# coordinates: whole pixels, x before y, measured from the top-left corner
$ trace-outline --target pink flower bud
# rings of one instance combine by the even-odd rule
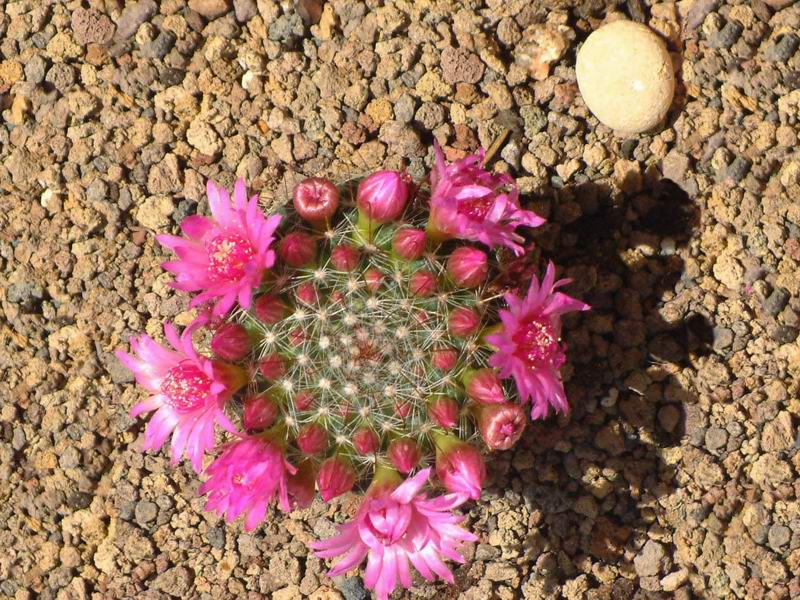
[[[384,276],[381,271],[376,268],[370,268],[364,273],[364,277],[369,291],[374,292],[378,290],[382,285],[384,280]]]
[[[292,509],[300,509],[308,507],[313,501],[316,491],[315,486],[316,468],[312,460],[304,460],[297,466],[297,470],[294,474],[290,474],[287,479],[287,491]]]
[[[215,332],[211,341],[211,349],[216,356],[224,360],[233,361],[238,361],[244,358],[250,351],[252,344],[248,331],[241,325],[237,323],[228,322],[220,326]]]
[[[315,285],[311,282],[304,282],[297,287],[296,294],[297,299],[302,303],[310,305],[316,304],[319,299],[318,291]]]
[[[402,214],[409,196],[408,178],[405,174],[394,171],[379,171],[365,178],[359,186],[357,194],[357,205],[361,215],[371,221],[381,224],[395,220]]]
[[[520,405],[512,403],[501,403],[503,404],[483,405],[479,408],[478,419],[478,427],[485,442],[489,448],[499,450],[506,450],[515,445],[520,438],[526,426],[527,420],[525,412]]]
[[[484,252],[477,248],[466,246],[462,246],[453,251],[447,261],[447,272],[455,283],[460,286],[468,288],[475,288],[485,281],[488,273],[488,257]]]
[[[355,474],[353,469],[344,459],[337,457],[331,457],[322,462],[317,477],[317,483],[320,494],[325,502],[327,502],[334,498],[351,490],[355,481]]]
[[[455,367],[458,357],[458,352],[452,348],[439,348],[432,351],[432,363],[435,368],[444,371],[450,371]]]
[[[339,202],[339,191],[333,183],[323,178],[308,178],[297,185],[294,190],[293,196],[295,211],[309,223],[321,223],[330,219],[336,212]]]
[[[343,271],[353,271],[358,265],[360,258],[360,253],[355,247],[349,244],[341,244],[332,249],[330,257],[330,261],[336,269]]]
[[[467,395],[474,401],[480,404],[495,404],[502,403],[506,401],[504,390],[499,378],[493,369],[483,368],[467,373],[464,377],[465,386]]]
[[[286,361],[284,357],[276,353],[273,353],[268,355],[259,362],[259,371],[264,378],[273,381],[278,379],[284,375],[287,369]]]
[[[314,422],[303,427],[298,433],[296,441],[298,447],[305,455],[313,455],[323,452],[328,446],[328,435],[324,428]]]
[[[296,410],[301,411],[305,411],[309,409],[313,404],[315,399],[313,395],[310,391],[303,391],[298,393],[294,396],[293,400]]]
[[[286,306],[281,299],[273,295],[268,294],[259,297],[255,300],[254,309],[257,318],[263,322],[270,324],[275,324],[284,318],[288,312]]]
[[[472,309],[464,307],[459,307],[452,311],[448,320],[448,329],[454,336],[467,338],[477,332],[481,322],[480,316]]]
[[[428,415],[436,424],[445,429],[449,429],[457,424],[460,412],[458,403],[453,398],[445,396],[437,396],[432,398],[428,402]]]
[[[245,430],[261,430],[269,428],[274,423],[278,413],[278,407],[275,401],[266,394],[256,395],[245,399],[243,413],[243,422]]]
[[[410,414],[412,406],[408,401],[404,400],[397,400],[394,407],[395,413],[399,417],[404,419]]]
[[[290,344],[294,347],[300,347],[307,338],[306,333],[300,327],[293,329],[289,332],[288,336]]]
[[[411,277],[409,284],[409,289],[411,294],[420,297],[427,297],[433,295],[437,290],[438,281],[435,275],[429,271],[425,270],[415,272]]]
[[[281,240],[278,246],[278,253],[282,260],[291,267],[300,268],[313,263],[316,258],[316,240],[310,235],[301,231],[296,231],[288,234]]]
[[[373,454],[380,447],[380,441],[377,434],[373,430],[366,427],[362,427],[355,432],[352,438],[354,446],[361,455],[366,455]]]
[[[409,438],[394,439],[389,445],[388,450],[388,457],[393,466],[402,474],[408,474],[416,467],[419,462],[421,456],[420,451],[416,442]]]
[[[427,240],[426,235],[424,230],[409,228],[399,229],[395,234],[392,243],[392,247],[396,255],[405,260],[411,261],[419,259],[424,254]]]
[[[436,469],[437,475],[444,486],[450,492],[462,494],[472,499],[476,500],[480,498],[483,481],[486,475],[485,465],[479,451],[472,445],[461,441],[451,436],[441,436],[436,439],[437,446],[436,461]]]

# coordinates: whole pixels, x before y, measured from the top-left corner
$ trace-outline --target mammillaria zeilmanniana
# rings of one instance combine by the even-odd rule
[[[157,239],[177,255],[163,266],[176,275],[173,287],[196,294],[190,304],[201,308],[198,318],[179,335],[171,324],[164,329],[173,351],[143,334],[131,338],[131,352],[116,353],[150,395],[131,409],[132,416],[155,410],[145,431],[145,448],[156,451],[169,438],[173,463],[186,455],[204,479],[200,492],[208,496],[207,509],[224,514],[229,522],[243,514],[246,530],[260,525],[273,501],[284,511],[309,506],[318,491],[324,502],[367,484],[359,512],[334,538],[311,544],[322,558],[340,557],[331,573],[344,573],[367,560],[364,583],[383,600],[398,586],[412,586],[411,567],[426,579],[454,579],[444,560],[464,561],[457,547],[478,538],[458,525],[463,518],[452,512],[467,500],[479,498],[486,474],[485,451],[510,449],[520,438],[527,422],[525,403],[533,419],[569,410],[559,372],[565,358],[560,315],[589,306],[556,290],[555,269],[550,262],[540,280],[534,277],[513,289],[498,283],[507,264],[525,252],[520,227],[536,227],[545,221],[520,205],[518,189],[512,177],[485,170],[483,151],[447,165],[438,146],[429,191],[402,172],[378,171],[356,184],[338,186],[320,177],[301,181],[283,215],[265,216],[239,179],[231,200],[226,189],[207,183],[211,217],[189,216],[180,225],[186,237],[163,235]],[[197,353],[191,335],[210,328],[212,358]],[[216,450],[216,457],[203,469],[203,456]]]

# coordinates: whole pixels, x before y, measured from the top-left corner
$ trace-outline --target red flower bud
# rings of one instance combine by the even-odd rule
[[[466,246],[455,249],[447,260],[447,269],[448,273],[452,279],[457,285],[468,288],[475,288],[485,281],[488,273],[488,257],[484,252],[477,248]]]
[[[450,429],[456,425],[458,421],[460,409],[458,403],[453,398],[445,396],[438,396],[431,398],[428,402],[428,416],[438,425],[446,429]]]
[[[360,253],[355,247],[349,244],[341,244],[332,249],[330,259],[331,262],[336,269],[343,271],[353,271],[358,265],[360,258]]]
[[[521,436],[526,426],[527,420],[525,412],[520,405],[512,403],[504,403],[500,404],[484,405],[479,407],[478,418],[478,427],[485,442],[489,448],[499,450],[506,450],[515,445]]]
[[[388,457],[393,466],[402,474],[407,474],[413,470],[419,462],[421,456],[419,448],[417,444],[413,439],[408,438],[394,439],[389,445],[388,450]]]
[[[480,316],[472,309],[464,307],[459,307],[452,311],[448,320],[448,329],[454,336],[467,338],[477,332],[481,322]]]
[[[324,428],[314,422],[303,427],[298,434],[296,441],[298,447],[305,455],[313,455],[323,452],[328,446],[328,435]]]
[[[318,291],[315,285],[310,282],[304,282],[297,287],[296,292],[296,296],[301,303],[312,305],[317,303],[319,299]]]
[[[287,477],[287,491],[292,509],[300,509],[308,507],[313,501],[316,491],[315,486],[316,468],[312,460],[303,460],[297,467],[296,473]]]
[[[355,473],[353,469],[344,459],[337,457],[331,457],[322,462],[317,477],[317,484],[323,500],[327,502],[332,499],[351,490],[355,481]]]
[[[278,413],[278,407],[276,403],[272,398],[265,394],[252,396],[245,399],[243,413],[243,422],[245,430],[263,430],[269,428],[274,423]]]
[[[223,360],[234,361],[238,361],[244,358],[250,351],[252,344],[248,331],[241,325],[237,323],[228,322],[220,326],[215,332],[211,341],[211,348],[215,355]]]
[[[417,260],[424,254],[426,246],[426,235],[424,230],[409,228],[400,229],[395,233],[392,244],[392,247],[396,255],[403,259],[410,261]]]
[[[379,171],[365,178],[359,186],[357,194],[357,206],[361,215],[371,221],[381,224],[395,220],[403,213],[409,194],[408,175],[394,171]]]
[[[425,270],[415,272],[411,277],[409,284],[409,289],[411,294],[420,297],[427,297],[433,295],[437,290],[438,281],[435,275],[429,271]]]
[[[307,339],[307,335],[300,327],[293,329],[289,332],[288,336],[290,344],[294,347],[299,347]]]
[[[483,368],[471,372],[465,375],[464,380],[467,394],[471,399],[480,404],[496,404],[505,402],[506,399],[503,387],[499,378],[494,370],[487,368]]]
[[[397,400],[395,403],[395,414],[401,418],[406,418],[410,414],[412,406],[408,401],[404,400]]]
[[[286,361],[284,357],[276,353],[271,353],[259,362],[259,371],[264,378],[274,381],[278,379],[284,375],[287,369]]]
[[[314,262],[316,258],[316,240],[310,235],[301,231],[296,231],[288,234],[279,242],[278,249],[278,254],[285,263],[292,267],[298,268],[306,266]]]
[[[373,430],[366,427],[362,427],[354,433],[352,440],[357,451],[362,455],[367,455],[375,453],[380,445],[380,441],[377,435]]]
[[[384,280],[384,276],[381,271],[376,268],[370,268],[364,273],[364,277],[369,291],[374,292],[378,290],[382,285]]]
[[[259,297],[255,300],[254,309],[257,318],[263,322],[270,324],[275,324],[284,318],[288,312],[285,304],[278,297],[268,294]]]
[[[336,212],[339,202],[339,191],[333,183],[323,178],[308,178],[297,185],[294,190],[293,196],[295,211],[309,223],[320,223],[330,219]]]
[[[470,444],[449,436],[437,436],[436,467],[437,476],[447,490],[454,493],[459,493],[476,500],[480,498],[482,485],[486,475],[485,465],[479,451]]]
[[[458,352],[452,348],[439,348],[432,351],[432,363],[434,367],[443,371],[450,371],[455,367],[458,357]]]
[[[301,411],[305,411],[309,409],[313,404],[315,399],[313,395],[310,391],[303,391],[298,393],[294,396],[293,400],[296,410]]]

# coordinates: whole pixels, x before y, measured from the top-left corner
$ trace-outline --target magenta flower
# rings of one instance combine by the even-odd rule
[[[173,465],[185,454],[189,458],[195,471],[201,471],[204,452],[215,445],[215,423],[232,433],[236,433],[236,429],[223,411],[226,400],[246,382],[246,373],[238,367],[211,360],[195,352],[191,337],[192,333],[202,322],[198,320],[179,335],[170,323],[164,325],[165,336],[175,350],[164,347],[145,334],[130,338],[132,355],[120,350],[115,353],[121,362],[134,373],[137,382],[153,395],[131,407],[130,416],[134,418],[142,413],[156,411],[145,429],[144,450],[158,450],[172,433],[171,456]]]
[[[509,310],[499,310],[502,326],[499,332],[486,336],[486,341],[498,349],[489,359],[489,364],[499,369],[501,378],[513,376],[522,402],[532,401],[531,419],[546,418],[551,406],[556,412],[567,413],[568,405],[559,370],[565,360],[565,347],[560,343],[561,325],[561,315],[568,312],[589,310],[589,305],[555,290],[570,280],[563,279],[555,282],[555,266],[550,262],[541,284],[534,276],[527,294],[524,300],[511,293],[504,296]]]
[[[374,590],[378,600],[386,600],[398,584],[405,589],[412,586],[411,565],[427,580],[432,582],[437,576],[452,584],[455,578],[443,560],[448,558],[462,564],[465,560],[458,550],[462,543],[478,541],[475,535],[458,526],[464,518],[451,512],[464,501],[462,496],[451,494],[430,498],[420,491],[428,479],[431,469],[427,467],[398,486],[399,476],[395,473],[383,477],[392,481],[372,485],[354,519],[340,527],[340,533],[334,537],[309,544],[322,559],[343,556],[328,573],[332,577],[345,573],[367,559],[364,583],[367,588]]]
[[[441,239],[456,238],[478,241],[492,248],[499,246],[509,247],[519,256],[524,250],[520,244],[524,239],[514,231],[520,226],[538,227],[546,221],[531,211],[521,209],[519,203],[519,191],[513,178],[507,174],[493,174],[483,168],[484,149],[447,166],[440,146],[435,142],[435,166],[431,174],[432,195],[430,201],[430,218],[428,229],[432,237]]]
[[[249,308],[253,291],[259,287],[264,271],[274,265],[275,253],[270,247],[273,240],[273,234],[281,219],[278,214],[266,219],[258,207],[258,197],[254,195],[248,201],[244,179],[239,179],[235,184],[233,204],[226,190],[209,181],[207,185],[208,199],[213,218],[196,215],[186,217],[180,225],[187,238],[164,234],[156,236],[157,241],[177,254],[178,260],[164,262],[162,266],[177,276],[171,285],[180,291],[199,292],[192,300],[190,306],[195,306],[214,301],[213,314],[217,316],[226,314],[237,300],[243,308]]]
[[[205,471],[209,478],[199,488],[200,494],[209,494],[205,509],[225,514],[226,521],[230,523],[240,515],[245,514],[245,530],[251,530],[264,520],[268,505],[277,495],[279,505],[284,512],[288,512],[292,509],[288,494],[287,477],[296,473],[296,468],[287,461],[282,450],[276,443],[258,436],[245,436],[227,445],[222,453]]]

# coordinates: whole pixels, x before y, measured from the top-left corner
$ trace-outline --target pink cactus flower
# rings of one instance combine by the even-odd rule
[[[448,491],[476,500],[480,498],[483,481],[487,475],[484,461],[478,449],[472,445],[449,435],[434,434],[436,449],[436,472],[439,479]]]
[[[489,267],[487,254],[477,248],[467,246],[463,246],[454,250],[448,259],[447,264],[447,271],[452,280],[459,286],[469,288],[475,288],[481,285],[486,279]]]
[[[493,369],[483,368],[465,374],[464,379],[466,393],[471,399],[480,404],[495,404],[505,402],[506,398],[500,379],[497,374]]]
[[[244,179],[240,179],[235,183],[233,205],[226,190],[209,181],[207,185],[208,199],[213,218],[196,215],[186,217],[180,225],[187,238],[164,234],[156,236],[159,243],[176,253],[178,260],[164,262],[162,266],[177,276],[171,285],[180,291],[201,292],[192,299],[190,306],[194,307],[210,302],[215,302],[212,311],[215,316],[225,315],[237,301],[244,309],[250,306],[253,291],[259,287],[264,272],[274,264],[275,252],[270,248],[275,230],[282,218],[278,215],[266,218],[258,207],[258,196],[254,195],[248,201]]]
[[[345,459],[333,456],[327,459],[321,463],[317,477],[317,483],[320,494],[326,503],[330,500],[351,490],[355,482],[355,473],[352,467]]]
[[[484,405],[480,406],[478,412],[478,427],[482,437],[489,448],[497,450],[506,450],[512,447],[517,443],[525,429],[527,422],[524,410],[518,403],[503,403],[502,404]]]
[[[477,332],[481,322],[480,316],[472,309],[465,307],[458,307],[452,311],[448,320],[448,330],[454,335],[458,337],[468,337]]]
[[[379,224],[387,223],[396,219],[402,214],[409,196],[409,179],[406,174],[394,171],[385,170],[373,173],[360,183],[357,194],[357,203],[360,219]]]
[[[389,445],[388,450],[388,457],[393,466],[402,474],[408,474],[416,467],[419,462],[421,455],[419,447],[413,439],[407,438],[394,439]]]
[[[240,515],[245,514],[245,529],[250,531],[265,519],[268,504],[277,496],[279,505],[285,513],[291,510],[287,486],[287,477],[296,472],[296,468],[286,460],[282,448],[274,442],[258,436],[245,436],[228,444],[216,460],[207,467],[206,473],[209,477],[199,488],[200,494],[209,494],[205,509],[209,511],[215,511],[225,515],[226,521],[230,523]]]
[[[298,184],[295,188],[293,194],[293,199],[295,210],[303,219],[312,224],[323,223],[331,219],[336,212],[339,204],[339,193],[337,187],[331,182],[322,178],[308,178]]]
[[[489,364],[499,369],[501,378],[514,377],[522,402],[532,401],[531,418],[535,420],[547,416],[551,407],[558,413],[566,413],[569,409],[559,370],[565,360],[565,346],[560,343],[561,325],[561,315],[569,312],[589,310],[589,305],[555,290],[569,281],[564,279],[555,282],[555,266],[550,262],[541,283],[534,276],[525,299],[520,298],[514,294],[506,294],[504,298],[509,308],[498,311],[503,327],[497,332],[485,337],[498,350],[489,358]]]
[[[249,353],[253,343],[247,330],[241,325],[237,323],[229,322],[220,326],[215,332],[211,341],[211,348],[214,354],[221,359],[235,362],[243,359]]]
[[[398,229],[393,238],[392,245],[393,250],[397,256],[405,260],[413,261],[422,257],[425,251],[427,241],[427,237],[424,230],[411,228]]]
[[[329,539],[310,543],[320,558],[342,557],[328,573],[332,577],[346,573],[367,559],[364,583],[367,588],[373,590],[378,600],[387,600],[398,584],[405,589],[412,586],[411,565],[427,580],[432,582],[437,576],[452,584],[455,578],[443,560],[450,559],[459,563],[466,562],[458,549],[463,543],[477,541],[478,537],[457,525],[464,519],[451,511],[464,501],[461,495],[451,494],[430,498],[421,491],[429,476],[431,469],[427,467],[398,485],[400,477],[395,473],[381,477],[378,473],[353,520],[341,526],[339,534]]]
[[[447,166],[440,146],[435,142],[435,167],[431,174],[432,193],[430,203],[430,219],[427,232],[435,239],[457,238],[478,241],[492,248],[502,246],[510,248],[519,256],[524,250],[520,243],[524,239],[514,231],[520,226],[538,227],[546,221],[531,211],[521,209],[519,203],[519,191],[513,178],[507,174],[493,174],[483,169],[484,149]]]
[[[191,340],[192,332],[204,322],[197,320],[179,336],[173,325],[168,323],[164,327],[165,337],[175,350],[164,347],[145,334],[134,336],[129,340],[133,355],[120,350],[115,353],[121,363],[133,372],[137,382],[153,395],[131,407],[130,416],[134,418],[142,413],[156,411],[145,429],[144,450],[158,450],[172,433],[171,456],[174,465],[186,454],[196,472],[201,471],[204,452],[215,445],[215,424],[235,434],[236,428],[224,413],[224,406],[227,399],[246,383],[246,373],[239,367],[211,360],[196,353]]]

